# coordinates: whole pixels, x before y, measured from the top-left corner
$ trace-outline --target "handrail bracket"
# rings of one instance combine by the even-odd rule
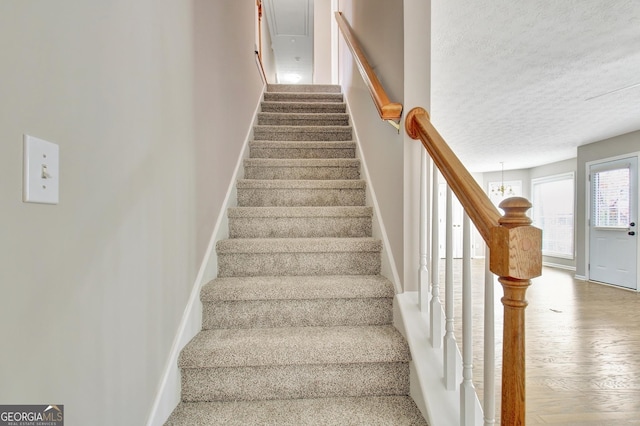
[[[392,126],[397,130],[398,134],[400,133],[400,123],[390,119],[386,119],[388,120],[384,120]]]

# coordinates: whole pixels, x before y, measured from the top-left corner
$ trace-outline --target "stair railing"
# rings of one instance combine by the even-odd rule
[[[501,425],[525,425],[525,309],[527,305],[525,294],[531,279],[540,275],[542,262],[541,245],[541,231],[530,225],[531,221],[525,213],[532,206],[525,198],[515,197],[504,200],[500,206],[506,213],[502,216],[475,180],[462,164],[432,124],[425,109],[415,108],[406,116],[405,127],[410,137],[420,140],[438,170],[434,169],[434,181],[439,171],[464,208],[465,218],[463,225],[463,328],[463,380],[461,386],[461,425],[474,425],[475,392],[472,381],[472,370],[470,255],[470,219],[488,246],[489,270],[498,276],[504,290],[502,301],[504,309],[501,409]],[[439,332],[432,326],[431,334],[432,347],[437,348],[444,346],[445,367],[445,383],[448,389],[455,371],[447,360],[447,352],[451,353],[451,343],[455,344],[452,331],[452,291],[447,284],[445,302],[445,336],[433,335]],[[485,336],[485,371],[493,370],[492,331],[493,276],[488,275],[486,279],[486,306],[491,306]],[[440,317],[437,278],[432,275],[431,318]],[[491,371],[485,381],[485,405],[493,403],[493,380]],[[438,260],[437,245],[432,245],[432,269]],[[437,239],[437,221],[432,224],[432,238]],[[492,413],[487,417],[485,412],[485,424],[493,424]],[[447,252],[451,244],[451,235],[447,232]],[[439,193],[435,190],[432,199],[437,199]],[[450,194],[446,202],[450,205]],[[447,272],[451,269],[447,263]]]
[[[258,32],[259,41],[258,42],[258,50],[255,50],[256,60],[260,75],[264,85],[268,84],[263,64],[262,47],[262,27],[263,7],[262,0],[256,0],[256,4]]]
[[[400,122],[403,106],[399,103],[395,103],[390,101],[383,87],[369,63],[365,55],[349,25],[340,12],[335,12],[335,17],[344,39],[351,52],[367,88],[378,111],[380,118],[386,121],[399,130],[399,120]]]
[[[262,80],[264,85],[267,85],[268,83],[262,61],[261,56],[258,51],[253,51],[255,52],[256,64],[258,68],[258,71]]]

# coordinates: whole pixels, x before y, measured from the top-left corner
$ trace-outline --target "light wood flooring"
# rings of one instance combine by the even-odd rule
[[[527,425],[543,424],[587,426],[604,425],[640,425],[640,294],[622,289],[573,279],[573,272],[545,267],[542,276],[534,280],[527,293],[529,305],[526,311],[527,371]],[[496,379],[497,383],[496,424],[499,424],[500,406],[499,396],[502,349],[502,286],[495,282],[496,328]],[[473,260],[474,329],[483,323],[483,282],[484,260]],[[474,337],[474,382],[482,402],[483,384],[483,332],[475,332]],[[456,317],[461,317],[459,285],[456,285]],[[461,322],[456,318],[456,337],[462,342]],[[455,275],[460,274],[458,264]],[[444,287],[440,294],[444,297]]]

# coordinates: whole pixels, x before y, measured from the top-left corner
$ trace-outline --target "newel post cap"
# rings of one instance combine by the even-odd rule
[[[498,206],[506,213],[499,219],[499,223],[504,226],[510,227],[514,227],[528,225],[532,223],[531,219],[525,213],[533,206],[525,197],[511,197],[502,201]]]
[[[526,211],[532,206],[527,199],[520,197],[513,197],[503,201],[500,206],[505,212],[504,216],[499,219],[500,226],[492,228],[490,244],[490,268],[493,273],[501,277],[510,277],[525,280],[540,276],[542,271],[542,231],[535,227],[531,226],[531,219],[526,216]]]

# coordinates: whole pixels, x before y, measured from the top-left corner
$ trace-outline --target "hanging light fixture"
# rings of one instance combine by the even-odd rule
[[[491,194],[495,196],[499,196],[504,198],[506,194],[506,196],[510,196],[514,195],[513,188],[509,185],[505,186],[504,181],[504,162],[500,162],[501,166],[501,181],[500,186],[493,186],[492,184],[491,190]]]

